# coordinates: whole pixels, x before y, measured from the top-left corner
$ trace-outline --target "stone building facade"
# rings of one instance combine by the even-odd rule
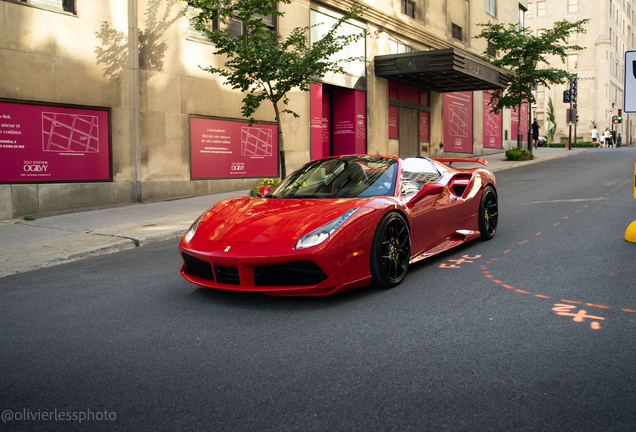
[[[577,112],[579,119],[576,129],[577,141],[589,141],[593,122],[601,132],[608,128],[621,133],[623,143],[634,142],[634,128],[636,124],[636,115],[623,113],[623,122],[615,125],[611,119],[623,107],[625,83],[624,81],[625,69],[624,59],[626,51],[636,49],[636,37],[634,30],[636,15],[636,2],[632,0],[533,0],[528,2],[528,11],[526,15],[526,24],[537,36],[544,29],[552,27],[554,22],[566,19],[572,22],[584,19],[591,19],[585,26],[586,34],[574,35],[568,41],[586,48],[581,51],[571,51],[564,65],[559,58],[549,58],[550,65],[560,67],[577,74]],[[557,127],[554,142],[568,142],[570,131],[566,118],[566,111],[571,105],[563,102],[563,91],[569,89],[569,84],[548,87],[539,86],[536,93],[537,103],[532,109],[541,127],[541,134],[547,136],[548,132],[548,100],[552,97]],[[574,128],[571,135],[574,141]]]
[[[301,117],[284,116],[285,148],[278,150],[276,136],[271,130],[275,112],[265,103],[254,116],[259,122],[250,129],[241,116],[242,95],[224,85],[220,77],[205,72],[201,67],[222,65],[222,60],[213,54],[214,47],[194,31],[187,18],[196,12],[180,0],[0,0],[0,221],[55,210],[135,202],[144,202],[251,188],[259,177],[275,177],[281,173],[271,159],[282,149],[287,173],[316,157],[355,152],[409,156],[467,156],[499,152],[516,145],[516,121],[527,130],[527,115],[508,112],[492,117],[484,107],[490,89],[506,87],[506,72],[492,68],[479,56],[486,50],[485,41],[474,39],[480,22],[520,22],[527,4],[511,0],[446,0],[438,2],[419,0],[364,1],[368,8],[360,22],[350,23],[345,31],[368,30],[368,38],[351,49],[367,56],[367,63],[348,65],[347,74],[326,76],[309,92],[294,91],[290,95],[290,108]],[[336,20],[351,0],[297,1],[278,7],[286,15],[271,24],[284,35],[296,27]],[[320,37],[321,26],[317,27],[311,37]]]

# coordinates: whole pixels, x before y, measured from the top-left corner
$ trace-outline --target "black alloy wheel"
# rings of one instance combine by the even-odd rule
[[[404,279],[409,265],[410,257],[410,235],[407,223],[403,216],[399,213],[395,212],[391,212],[384,216],[378,225],[374,236],[371,250],[370,265],[371,274],[375,285],[382,288],[391,288],[396,286]]]
[[[493,238],[496,232],[498,223],[498,204],[497,195],[492,186],[488,186],[483,190],[478,218],[479,230],[481,234],[481,238],[485,240],[489,240]]]

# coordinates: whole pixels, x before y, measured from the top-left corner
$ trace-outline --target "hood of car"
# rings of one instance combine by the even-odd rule
[[[360,207],[369,202],[370,198],[352,199],[293,199],[259,198],[246,197],[226,200],[214,206],[202,219],[197,230],[196,234],[213,241],[249,243],[268,242],[294,242],[301,236],[335,219],[354,207]]]

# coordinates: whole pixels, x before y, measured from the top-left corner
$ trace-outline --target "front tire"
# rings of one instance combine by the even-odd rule
[[[370,265],[370,269],[373,281],[376,286],[383,288],[391,288],[399,285],[405,276],[409,265],[410,257],[410,235],[407,223],[402,215],[395,212],[391,212],[384,216],[379,223],[374,236],[371,250]]]
[[[485,240],[489,240],[493,238],[497,230],[498,220],[498,205],[497,194],[492,186],[486,186],[482,195],[478,217],[479,230],[481,234],[481,238]]]

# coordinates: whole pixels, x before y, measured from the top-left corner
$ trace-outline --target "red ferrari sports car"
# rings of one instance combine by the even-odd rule
[[[399,158],[373,155],[348,155],[312,161],[291,174],[263,197],[239,197],[225,200],[215,205],[194,222],[178,245],[184,261],[180,274],[187,280],[204,287],[240,291],[257,291],[272,295],[325,295],[371,284],[386,288],[397,286],[405,277],[409,264],[477,238],[490,239],[495,235],[498,221],[498,203],[494,174],[483,168],[460,169],[451,166],[451,162],[478,162],[486,166],[484,159],[460,159]]]

